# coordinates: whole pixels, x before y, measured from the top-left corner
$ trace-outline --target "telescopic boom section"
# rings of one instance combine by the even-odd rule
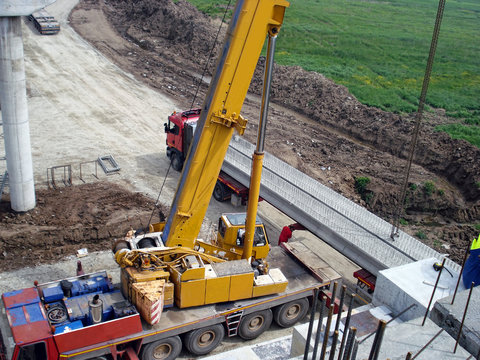
[[[239,0],[235,7],[224,44],[217,62],[217,67],[205,99],[192,144],[189,151],[183,170],[162,236],[165,246],[182,246],[192,248],[197,237],[203,220],[234,129],[242,135],[248,122],[239,115],[267,34],[277,34],[283,21],[284,13],[289,4],[286,0]]]

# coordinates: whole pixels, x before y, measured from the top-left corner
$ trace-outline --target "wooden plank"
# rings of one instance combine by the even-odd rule
[[[297,242],[286,243],[282,243],[281,246],[291,255],[299,262],[309,269],[313,276],[322,282],[329,282],[337,280],[341,278],[341,275],[332,268],[316,253],[303,241],[295,241]]]

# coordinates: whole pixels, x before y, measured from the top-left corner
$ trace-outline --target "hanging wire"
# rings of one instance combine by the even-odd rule
[[[190,106],[190,110],[192,110],[197,96],[205,74],[208,68],[208,65],[212,56],[222,27],[231,4],[231,0],[229,0],[228,4],[225,8],[225,11],[214,41],[204,68],[193,98]]]
[[[420,129],[421,120],[422,120],[426,96],[430,80],[440,29],[442,19],[445,5],[445,0],[439,0],[435,25],[432,37],[431,45],[428,59],[418,108],[415,119],[415,125],[410,146],[409,153],[405,175],[401,190],[398,206],[393,221],[391,234],[390,236],[392,240],[398,235],[400,218],[404,209],[404,203],[413,159]]]
[[[228,4],[225,9],[225,11],[214,41],[207,60],[200,80],[199,81],[198,85],[190,106],[190,110],[192,110],[201,85],[203,81],[204,76],[208,68],[208,65],[212,56],[223,24],[231,4],[231,0],[229,0]],[[172,166],[172,162],[171,160],[166,173],[164,177],[163,182],[156,201],[152,210],[152,212],[148,221],[147,227],[145,228],[145,232],[147,232],[150,226],[155,210],[158,206],[160,197],[170,170]]]
[[[169,172],[172,166],[172,162],[173,158],[172,159],[170,162],[169,166],[165,175],[156,201],[153,207],[150,217],[148,221],[147,227],[145,229],[145,233],[148,232],[150,226],[155,210],[157,207],[158,206],[160,197],[165,184],[168,177]]]

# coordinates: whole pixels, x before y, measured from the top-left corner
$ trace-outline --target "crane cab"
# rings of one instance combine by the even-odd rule
[[[219,220],[217,239],[217,243],[224,249],[236,254],[243,254],[245,230],[246,213],[228,213],[222,215]],[[257,259],[265,259],[269,252],[269,245],[264,225],[260,217],[257,216],[256,219],[253,248],[253,257]]]

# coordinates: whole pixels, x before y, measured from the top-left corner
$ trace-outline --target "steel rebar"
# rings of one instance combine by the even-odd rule
[[[334,333],[331,346],[330,349],[330,353],[329,360],[334,360],[336,350],[337,340],[338,342],[339,331],[337,330],[335,330]]]
[[[387,321],[386,325],[390,324],[391,322],[395,320],[406,312],[410,310],[412,308],[417,306],[416,304],[412,304],[398,314],[393,317],[388,321]],[[359,341],[360,345],[362,343],[369,338],[374,334],[376,334],[373,332]]]
[[[457,281],[454,293],[452,298],[451,305],[453,305],[455,300],[456,295],[463,272],[465,265],[470,249],[472,242],[472,240],[469,240],[464,255],[462,262],[461,268]]]
[[[471,296],[475,283],[473,282],[472,281],[469,293],[465,307],[464,312],[460,326],[459,331],[453,353],[456,353],[457,348],[460,338],[463,328],[464,323],[468,308]]]
[[[385,320],[381,320],[378,329],[376,342],[374,340],[375,348],[374,350],[372,345],[373,355],[372,360],[377,360],[379,355],[382,342],[387,323]]]
[[[444,258],[441,265],[438,276],[433,289],[432,294],[427,307],[426,310],[423,321],[422,322],[422,326],[424,326],[425,322],[429,312],[429,309],[431,305],[435,292],[443,270],[446,259],[447,258]]]
[[[351,359],[349,360],[356,360],[357,353],[359,345],[359,344],[358,340],[354,339],[353,350],[352,349]]]
[[[318,289],[316,288],[313,293],[312,305],[310,314],[310,318],[308,330],[305,347],[303,360],[307,360],[308,359],[308,355],[310,346],[310,342],[312,333],[314,320],[315,316],[316,308],[318,297]]]
[[[334,309],[334,304],[331,303],[329,309],[326,326],[325,328],[321,353],[320,358],[320,360],[324,360],[325,358],[326,350],[328,342],[329,335]]]
[[[422,352],[440,335],[443,331],[444,329],[443,328],[439,330],[434,337],[421,348],[421,349],[410,359],[413,360]]]
[[[353,346],[357,329],[356,328],[352,326],[351,328],[350,326],[348,337],[345,348],[345,351],[343,355],[343,360],[349,360],[351,359],[351,355],[353,351]]]
[[[337,291],[338,283],[336,280],[333,285],[333,288],[332,293],[330,299],[330,304],[335,304],[336,293]]]
[[[317,330],[315,340],[313,352],[312,357],[312,359],[315,359],[317,354],[319,341],[320,337],[322,324],[323,320],[323,312],[325,307],[326,297],[322,296],[320,304],[320,312],[317,326]]]
[[[344,330],[343,332],[342,339],[339,351],[338,359],[336,360],[341,360],[345,344],[347,338],[351,314],[353,307],[353,303],[356,296],[357,295],[352,293],[351,295],[350,302],[348,308],[347,315],[345,321]]]
[[[344,300],[347,288],[346,285],[342,285],[342,290],[341,292],[339,305],[339,309],[337,313],[336,323],[335,327],[335,331],[338,331],[340,323],[342,311],[343,309]]]
[[[412,356],[412,353],[410,352],[408,352],[406,356],[405,360],[411,360]]]

